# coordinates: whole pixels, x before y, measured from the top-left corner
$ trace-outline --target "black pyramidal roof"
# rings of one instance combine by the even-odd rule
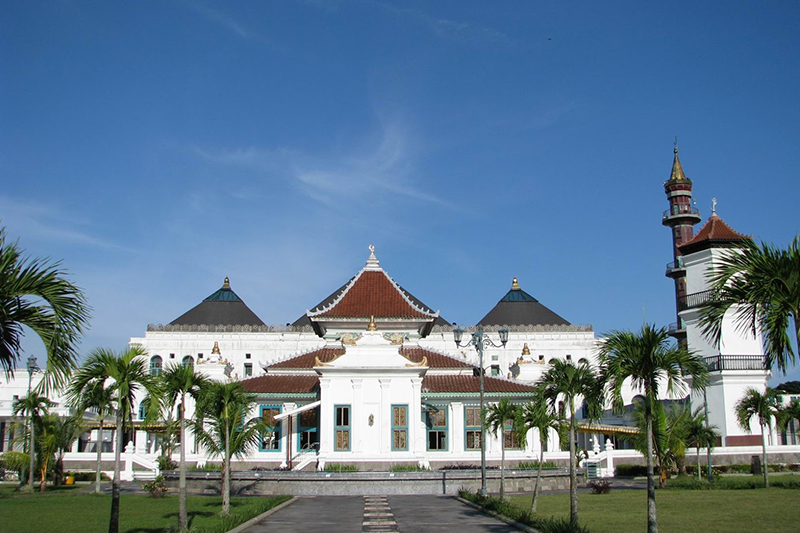
[[[506,294],[485,317],[476,324],[482,326],[496,326],[500,325],[511,326],[540,325],[571,325],[566,320],[542,304],[532,296],[520,288],[515,277],[511,288]]]
[[[206,298],[199,304],[170,323],[172,325],[253,325],[264,326],[264,322],[251,310],[247,306],[231,288],[227,276],[221,288]]]

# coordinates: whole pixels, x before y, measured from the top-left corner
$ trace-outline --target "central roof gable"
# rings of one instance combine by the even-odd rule
[[[225,277],[222,287],[207,297],[199,304],[171,322],[170,325],[196,326],[265,326],[264,322],[258,317],[230,287],[229,278]]]
[[[517,326],[540,325],[571,325],[566,320],[542,304],[535,298],[520,288],[516,277],[514,278],[510,289],[487,315],[478,322],[477,326]]]

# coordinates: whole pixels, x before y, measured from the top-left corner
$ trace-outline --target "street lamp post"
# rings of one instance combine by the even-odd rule
[[[711,447],[711,443],[709,440],[706,444],[707,452],[707,459],[708,467],[707,476],[709,482],[713,482],[712,463]],[[705,386],[703,389],[704,409],[704,414],[706,430],[708,431],[710,427],[707,394]]]
[[[478,327],[469,340],[465,344],[461,344],[464,331],[456,326],[453,330],[454,340],[457,347],[463,347],[474,346],[479,356],[480,409],[481,425],[480,445],[481,461],[481,487],[480,491],[481,495],[487,495],[486,484],[486,468],[485,445],[486,424],[484,414],[484,399],[485,389],[484,376],[485,372],[484,365],[484,348],[488,346],[495,347],[505,347],[508,340],[509,331],[505,328],[501,328],[498,333],[500,338],[501,344],[495,344],[489,337],[485,335],[482,327]]]
[[[31,402],[30,409],[30,424],[29,433],[30,437],[29,448],[30,458],[28,484],[30,491],[33,491],[35,460],[35,425],[34,421],[35,411],[35,405]],[[27,361],[27,368],[29,376],[28,391],[28,400],[31,401],[32,380],[33,374],[39,369],[37,365],[35,356],[30,356]]]

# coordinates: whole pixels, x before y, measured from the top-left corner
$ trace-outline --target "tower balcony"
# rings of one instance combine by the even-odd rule
[[[685,322],[680,318],[679,321],[671,324],[668,327],[668,334],[676,339],[682,339],[686,337],[686,329]]]
[[[747,371],[763,371],[768,370],[765,366],[765,361],[763,356],[759,355],[717,355],[704,358],[710,372],[715,372],[732,370]]]
[[[688,224],[698,224],[701,220],[700,212],[698,208],[689,206],[676,205],[669,209],[664,211],[662,215],[662,225],[669,226],[674,226],[681,223]]]
[[[698,307],[711,300],[714,298],[714,291],[710,290],[706,290],[689,294],[678,298],[677,303],[677,310],[678,312]]]
[[[666,265],[665,275],[670,278],[675,278],[684,277],[686,274],[686,269],[680,256],[676,261],[671,262]]]

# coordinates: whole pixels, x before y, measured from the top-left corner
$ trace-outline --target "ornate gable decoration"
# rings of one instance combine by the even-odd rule
[[[321,306],[307,312],[307,316],[315,321],[321,319],[368,319],[372,316],[381,319],[398,319],[431,320],[438,317],[438,313],[417,304],[409,296],[380,266],[374,252],[374,246],[370,246],[370,255],[364,267],[327,306]]]

